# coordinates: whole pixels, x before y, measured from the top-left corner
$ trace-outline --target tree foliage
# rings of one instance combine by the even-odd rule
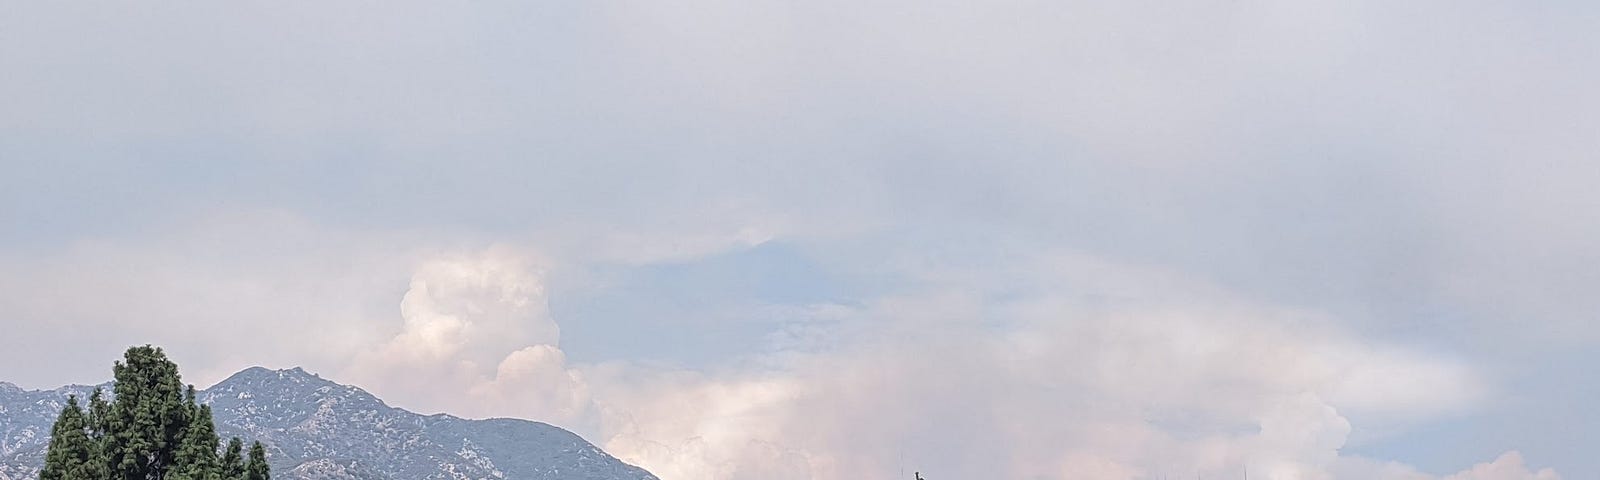
[[[254,442],[250,448],[249,455],[245,470],[245,480],[270,480],[269,467],[266,460],[264,446],[259,442]]]
[[[46,455],[46,462],[41,474],[41,480],[48,480],[90,478],[96,471],[98,456],[95,447],[88,434],[89,430],[86,423],[85,413],[79,405],[76,396],[71,396],[52,429],[52,444]]]
[[[130,348],[114,367],[113,400],[107,401],[99,388],[90,396],[88,409],[81,407],[76,397],[70,397],[54,425],[41,480],[269,480],[264,448],[258,441],[252,445],[248,465],[241,460],[242,443],[237,437],[230,440],[227,451],[219,455],[219,441],[210,407],[198,404],[194,388],[182,384],[176,364],[170,361],[161,349],[148,346]]]
[[[245,473],[245,466],[243,458],[242,442],[238,437],[231,438],[221,460],[221,467],[222,477],[229,480],[238,479],[242,479]]]

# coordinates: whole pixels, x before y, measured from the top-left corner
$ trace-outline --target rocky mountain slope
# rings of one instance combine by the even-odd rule
[[[390,406],[361,389],[332,382],[299,369],[271,370],[257,367],[242,371],[199,394],[200,401],[212,405],[220,434],[260,440],[267,446],[275,478],[314,480],[508,479],[513,480],[658,480],[648,472],[618,460],[571,432],[543,423],[512,419],[467,420],[447,415],[421,415]],[[68,386],[53,390],[28,391],[0,381],[0,480],[35,480],[47,446],[50,427],[70,393],[85,398],[93,386]]]

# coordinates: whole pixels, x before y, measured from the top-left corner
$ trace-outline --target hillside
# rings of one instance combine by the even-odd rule
[[[657,480],[652,474],[618,460],[577,435],[549,424],[517,419],[468,420],[448,415],[421,415],[391,406],[360,388],[336,383],[299,369],[271,370],[257,367],[242,371],[199,393],[199,401],[212,405],[220,434],[259,440],[266,443],[275,478],[313,480],[511,479],[520,480]],[[74,385],[51,390],[25,390],[0,381],[0,480],[34,480],[43,461],[51,425],[69,393],[86,396],[94,387]]]

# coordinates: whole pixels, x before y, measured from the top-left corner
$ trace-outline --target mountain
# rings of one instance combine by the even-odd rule
[[[46,391],[27,391],[7,382],[0,382],[0,480],[15,480],[34,479],[42,465],[54,419],[64,406],[68,395],[78,395],[80,399],[87,399],[94,386],[73,385]]]
[[[616,459],[575,434],[549,424],[515,419],[468,420],[448,415],[421,415],[391,406],[360,388],[335,383],[300,369],[272,370],[257,367],[244,370],[198,394],[199,400],[212,406],[217,428],[224,439],[233,435],[266,443],[275,478],[301,480],[466,480],[489,479],[528,480],[659,480],[649,472]],[[85,399],[94,386],[73,385],[52,390],[25,390],[0,381],[0,480],[35,480],[48,445],[50,428],[70,393]]]

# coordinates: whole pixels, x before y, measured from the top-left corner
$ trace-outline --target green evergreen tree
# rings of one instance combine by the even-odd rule
[[[110,460],[105,448],[106,442],[105,437],[108,430],[108,419],[110,414],[111,404],[104,399],[104,390],[98,387],[91,392],[87,415],[88,436],[91,440],[95,461],[93,465],[91,479],[110,479]]]
[[[105,431],[107,431],[107,418],[109,417],[110,405],[104,398],[103,389],[97,387],[93,391],[89,400],[89,406],[87,412],[87,425],[90,431],[91,438],[97,442],[101,440]]]
[[[89,436],[84,411],[79,405],[76,396],[69,396],[68,403],[63,409],[52,429],[52,436],[47,452],[45,464],[40,474],[40,480],[95,480],[91,475],[98,470],[94,466],[100,459],[96,458],[95,449]]]
[[[115,399],[109,412],[107,436],[105,440],[106,453],[110,459],[112,480],[162,480],[172,466],[182,434],[188,425],[188,409],[183,396],[184,389],[175,363],[171,362],[159,348],[144,346],[131,348],[126,352],[124,361],[116,363],[113,370],[115,379]]]
[[[270,480],[270,470],[265,457],[265,451],[263,445],[259,442],[254,442],[249,451],[249,457],[244,478],[246,480]]]
[[[222,473],[220,460],[217,454],[220,440],[216,434],[210,407],[206,405],[190,406],[195,410],[191,417],[191,422],[184,436],[176,456],[173,472],[168,478],[172,480],[205,480],[220,479]]]
[[[116,380],[111,401],[106,401],[100,388],[91,393],[87,411],[72,396],[56,421],[40,480],[246,480],[270,480],[264,449],[258,441],[252,446],[248,465],[242,458],[242,441],[236,438],[231,439],[225,454],[218,458],[219,439],[210,407],[198,404],[194,388],[182,384],[175,364],[159,349],[147,345],[129,349],[113,370]]]
[[[245,470],[243,455],[242,441],[237,436],[230,439],[225,452],[221,460],[221,475],[224,480],[240,480],[244,478]]]

